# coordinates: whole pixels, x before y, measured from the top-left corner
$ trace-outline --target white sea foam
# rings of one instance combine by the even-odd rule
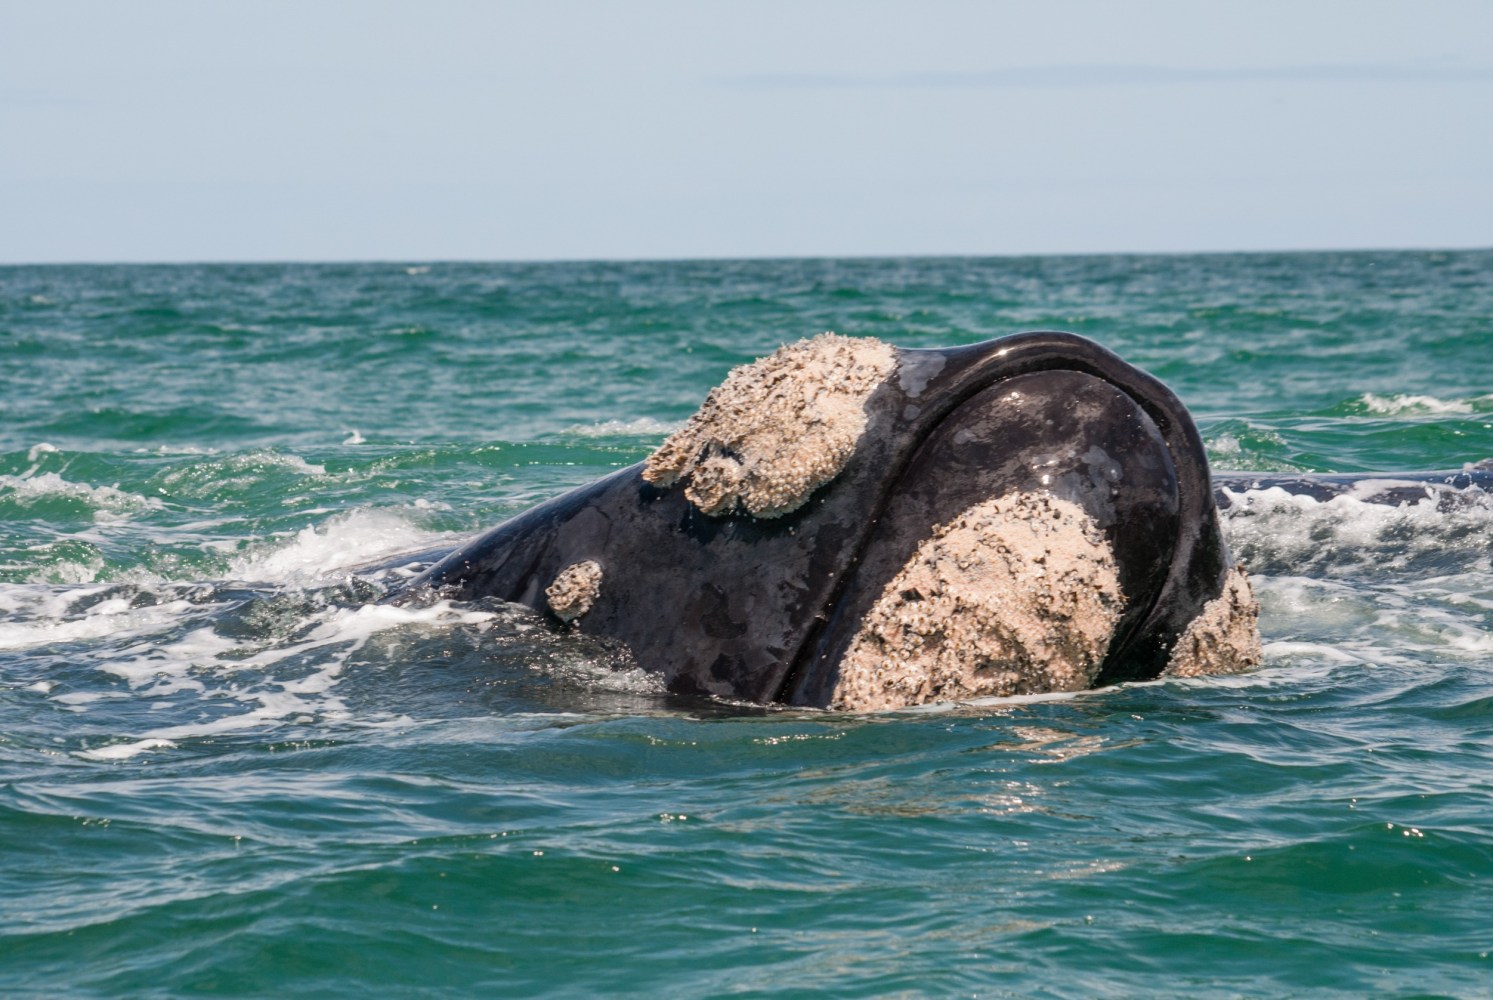
[[[611,420],[595,423],[574,425],[566,428],[562,433],[569,436],[588,438],[631,436],[665,436],[677,429],[679,425],[645,417],[631,420]]]
[[[1436,581],[1401,577],[1345,580],[1287,576],[1256,576],[1254,587],[1262,605],[1261,623],[1267,639],[1263,650],[1266,662],[1288,666],[1317,665],[1399,666],[1413,668],[1426,662],[1484,664],[1493,650],[1493,639],[1481,599],[1493,599],[1493,574],[1474,572],[1458,575],[1459,584],[1474,591],[1479,600],[1458,605],[1445,601],[1446,590]]]
[[[1205,446],[1210,453],[1222,456],[1236,456],[1242,453],[1242,445],[1237,437],[1229,433],[1223,433],[1205,442]]]
[[[163,456],[174,455],[215,455],[219,453],[219,448],[187,445],[172,445],[162,444],[152,448],[146,448],[142,447],[133,449],[135,454],[151,454]]]
[[[24,507],[59,498],[76,500],[94,508],[97,513],[107,515],[159,509],[165,505],[158,497],[143,496],[106,485],[97,486],[69,481],[56,472],[34,474],[29,471],[21,475],[0,475],[0,497],[7,497]]]
[[[259,452],[250,457],[258,461],[273,463],[292,471],[305,475],[326,475],[326,470],[324,466],[307,462],[299,456],[290,454],[281,454],[270,452]]]
[[[215,717],[170,725],[131,735],[127,741],[77,751],[78,756],[98,760],[123,760],[152,749],[173,747],[183,741],[290,722],[304,724],[324,719],[341,720],[347,716],[347,707],[334,691],[348,662],[376,636],[395,629],[483,626],[495,617],[495,612],[459,608],[445,601],[415,609],[376,604],[322,609],[290,638],[255,640],[226,635],[209,624],[172,638],[161,635],[145,636],[113,655],[97,658],[98,668],[127,682],[136,698],[164,698],[193,690],[217,710]]]
[[[1470,489],[1458,495],[1463,502],[1443,510],[1438,493],[1428,486],[1420,499],[1396,506],[1363,500],[1398,482],[1387,480],[1362,484],[1348,493],[1323,501],[1277,488],[1237,492],[1225,490],[1226,502],[1221,512],[1224,529],[1234,550],[1250,569],[1285,575],[1309,570],[1328,574],[1371,569],[1377,573],[1445,563],[1466,571],[1486,571],[1493,567],[1493,495]]]
[[[64,644],[103,637],[122,639],[140,635],[153,635],[175,623],[192,606],[186,601],[175,601],[133,609],[127,601],[118,599],[99,602],[80,615],[70,615],[67,608],[75,602],[53,595],[50,601],[39,602],[41,606],[28,609],[31,613],[26,619],[0,622],[0,649],[16,649],[42,645]]]
[[[431,548],[452,540],[450,535],[419,528],[397,512],[379,509],[356,509],[303,528],[293,536],[258,545],[233,560],[230,570],[238,579],[304,586],[335,579],[349,569],[405,552]]]
[[[115,700],[130,697],[126,693],[114,691],[98,690],[94,691],[73,691],[57,695],[52,700],[57,703],[73,708],[77,708],[99,702]]]
[[[110,744],[102,747],[78,752],[77,756],[98,761],[111,761],[124,760],[150,750],[175,748],[177,744],[169,740],[156,738],[149,738],[129,743]]]
[[[206,717],[122,735],[122,742],[82,749],[78,756],[101,761],[122,761],[151,750],[169,749],[180,740],[297,720],[336,719],[347,713],[333,690],[346,663],[376,635],[400,628],[484,627],[494,613],[439,604],[420,609],[380,605],[342,606],[299,588],[345,584],[349,569],[400,552],[431,547],[450,537],[418,527],[402,511],[358,510],[333,515],[290,536],[259,543],[228,561],[233,578],[266,582],[274,588],[255,605],[245,605],[241,586],[169,582],[142,571],[121,582],[75,586],[0,583],[0,650],[87,644],[89,661],[102,673],[124,680],[129,690],[31,687],[68,711],[87,712],[119,697],[145,698],[166,709],[183,699],[200,699],[204,712],[169,712],[171,719]],[[86,495],[118,500],[111,493],[91,487]],[[72,489],[43,480],[35,489]],[[78,575],[91,581],[96,569]]]
[[[43,569],[32,570],[30,579],[40,582],[64,584],[87,584],[97,580],[105,565],[103,557],[96,553],[76,559],[67,559],[52,564]]]
[[[1399,394],[1388,396],[1365,392],[1360,398],[1360,403],[1371,413],[1390,416],[1411,415],[1438,415],[1465,414],[1474,412],[1474,402],[1465,400],[1443,400],[1428,395],[1412,394]]]
[[[452,629],[486,632],[502,617],[502,635],[532,636],[543,630],[523,616],[513,619],[500,609],[437,602],[427,606],[347,605],[341,588],[325,591],[278,587],[246,601],[240,585],[117,583],[79,587],[0,585],[0,647],[75,642],[89,643],[89,663],[112,683],[79,687],[77,682],[32,681],[26,689],[73,713],[109,713],[111,704],[131,699],[162,710],[162,725],[121,732],[73,751],[79,758],[104,763],[124,762],[148,753],[171,752],[202,738],[287,725],[378,724],[384,714],[358,720],[338,692],[350,665],[363,672],[398,668],[412,636],[437,637]],[[356,511],[246,560],[239,568],[264,570],[285,579],[329,574],[341,563],[362,560],[382,547],[430,539],[393,513]],[[661,678],[632,668],[607,651],[586,644],[559,648],[547,663],[558,677],[594,689],[653,696],[662,690]],[[383,530],[379,544],[367,544],[370,526]]]
[[[28,450],[27,462],[36,463],[40,461],[42,455],[47,454],[54,454],[60,452],[57,447],[47,442],[40,442]]]
[[[1361,483],[1347,493],[1324,501],[1274,488],[1229,494],[1222,510],[1224,528],[1236,556],[1254,573],[1255,591],[1260,600],[1265,659],[1295,675],[1304,669],[1370,668],[1388,666],[1416,669],[1428,662],[1485,665],[1493,648],[1488,615],[1493,606],[1493,498],[1479,490],[1463,491],[1454,505],[1443,505],[1438,491],[1427,487],[1418,499],[1396,506],[1368,501],[1388,487],[1414,485],[1387,480]]]

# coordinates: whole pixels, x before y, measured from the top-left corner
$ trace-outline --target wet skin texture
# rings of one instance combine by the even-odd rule
[[[867,399],[868,424],[847,467],[798,509],[782,517],[705,516],[686,499],[682,489],[650,486],[635,465],[538,506],[453,551],[389,599],[401,602],[429,588],[458,599],[495,597],[548,612],[544,591],[567,566],[594,560],[604,571],[598,598],[570,628],[624,642],[641,668],[662,674],[671,691],[759,702],[826,707],[837,683],[839,663],[866,610],[934,528],[979,502],[1016,491],[1045,491],[1078,504],[1098,525],[1115,552],[1125,603],[1096,684],[1158,677],[1182,631],[1221,590],[1231,560],[1222,540],[1202,442],[1184,407],[1164,385],[1084,337],[1039,331],[950,350],[898,350],[896,370]]]

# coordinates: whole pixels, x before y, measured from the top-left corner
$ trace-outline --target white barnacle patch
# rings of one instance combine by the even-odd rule
[[[594,561],[588,560],[570,565],[561,571],[545,591],[547,602],[552,612],[563,621],[567,623],[580,617],[588,612],[599,595],[603,572],[600,565]]]
[[[833,479],[847,465],[867,424],[866,404],[871,394],[895,368],[895,349],[874,339],[855,339],[828,333],[781,348],[774,354],[733,370],[722,384],[710,392],[698,412],[647,459],[642,476],[649,482],[666,488],[684,480],[686,497],[708,515],[728,515],[739,510],[761,518],[779,517],[803,505],[815,489]]]
[[[980,502],[932,532],[868,611],[841,662],[832,707],[855,711],[883,710],[937,701],[1086,689],[1097,676],[1125,602],[1112,549],[1095,523],[1077,504],[1042,493],[1020,493]]]
[[[1188,626],[1173,649],[1164,674],[1168,676],[1188,677],[1238,673],[1258,665],[1262,659],[1261,639],[1258,627],[1259,608],[1246,573],[1236,565],[1228,573],[1221,594],[1205,605],[1199,614]]]

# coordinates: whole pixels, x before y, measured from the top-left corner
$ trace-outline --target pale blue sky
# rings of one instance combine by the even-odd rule
[[[1493,1],[1394,2],[1062,2],[529,2],[101,2],[0,0],[0,262],[205,260],[510,259],[1097,252],[1493,245]]]

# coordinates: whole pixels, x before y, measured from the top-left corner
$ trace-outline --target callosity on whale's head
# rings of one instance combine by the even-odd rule
[[[543,504],[460,548],[411,583],[463,597],[491,596],[530,605],[581,631],[622,641],[641,667],[662,673],[672,690],[754,701],[866,711],[977,697],[1077,690],[1132,679],[1238,671],[1259,662],[1258,612],[1243,571],[1233,565],[1220,532],[1201,441],[1188,414],[1168,388],[1092,342],[1068,333],[1030,333],[961,348],[913,351],[827,333],[736,369],[647,461]]]

